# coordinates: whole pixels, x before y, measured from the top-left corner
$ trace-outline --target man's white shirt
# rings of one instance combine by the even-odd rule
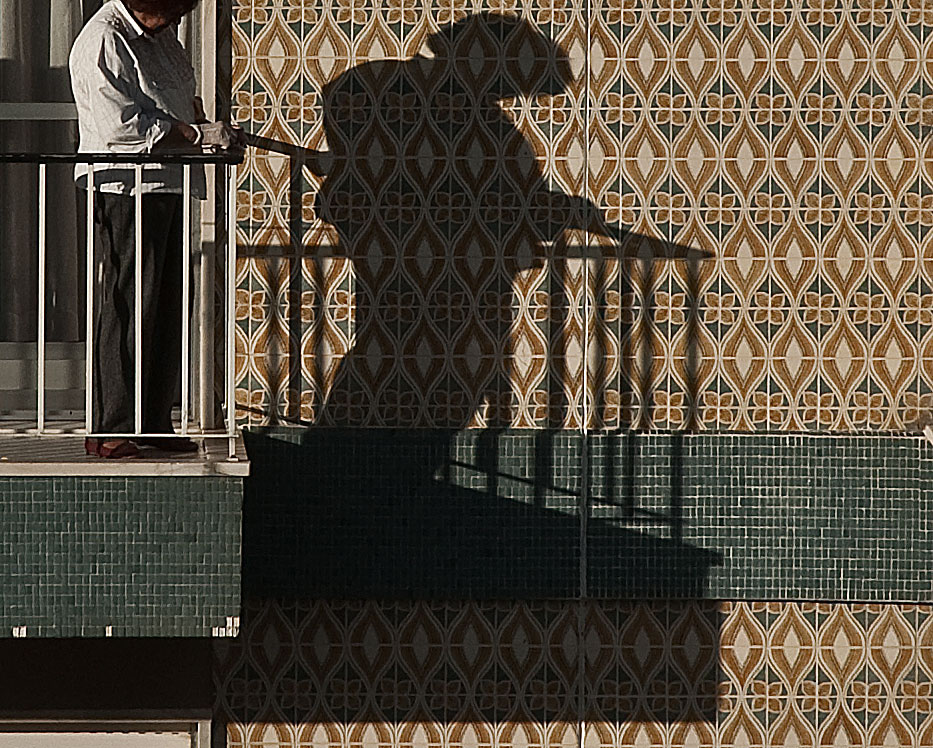
[[[79,131],[79,153],[151,153],[156,144],[170,132],[173,119],[192,124],[194,120],[195,75],[186,52],[177,39],[175,26],[171,26],[155,34],[147,34],[121,0],[109,0],[87,23],[74,42],[69,59],[72,87],[78,113]],[[94,183],[97,191],[133,195],[135,180],[132,165],[96,164]],[[182,193],[182,166],[147,164],[143,171],[143,193]],[[192,192],[200,198],[205,194],[203,168],[192,166]],[[80,187],[87,188],[88,165],[77,164],[74,177]]]

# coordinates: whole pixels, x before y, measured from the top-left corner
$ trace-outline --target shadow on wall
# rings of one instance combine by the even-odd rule
[[[589,279],[590,314],[607,316],[659,279],[663,260],[684,261],[691,305],[695,304],[699,262],[709,253],[625,230],[605,220],[593,202],[548,185],[541,167],[544,148],[521,130],[508,103],[549,95],[573,102],[583,96],[564,51],[527,21],[481,12],[428,36],[423,43],[433,56],[365,62],[349,69],[323,87],[323,116],[328,152],[313,151],[254,136],[251,145],[291,156],[290,245],[302,253],[311,218],[313,241],[304,258],[289,259],[289,306],[284,323],[272,318],[265,342],[271,391],[294,393],[283,418],[327,426],[541,428],[573,427],[581,422],[584,281],[582,257],[600,259]],[[664,361],[650,346],[633,344],[633,318],[653,319],[652,308],[635,315],[622,308],[606,330],[589,335],[591,414],[616,413],[611,420],[635,427],[649,424],[650,392]],[[321,288],[309,294],[300,268],[303,261],[317,262],[327,253],[352,260],[352,322],[345,321],[348,344],[334,335],[328,297],[339,281],[316,266]],[[689,395],[696,391],[696,330],[687,329],[675,354]],[[575,193],[587,188],[558,158],[553,169]],[[571,107],[565,149],[585,134]],[[621,283],[606,276],[607,261],[620,261]],[[620,402],[604,402],[603,390],[622,388]],[[694,425],[693,397],[687,397],[686,428]],[[270,247],[246,248],[246,252],[269,258]],[[278,349],[278,324],[290,350]],[[315,192],[304,167],[321,182]],[[318,246],[329,235],[332,247]]]
[[[214,671],[218,689],[215,734],[231,746],[406,746],[476,748],[495,746],[578,746],[582,723],[587,745],[610,746],[655,745],[714,745],[716,732],[716,688],[721,677],[715,631],[718,613],[711,603],[543,602],[252,602],[245,606],[241,638],[216,642]],[[579,630],[585,633],[586,663],[581,669]]]
[[[444,730],[452,743],[541,743],[524,727],[563,724],[548,740],[578,745],[573,733],[582,719],[605,725],[714,722],[719,612],[701,599],[715,554],[683,543],[680,461],[663,477],[664,506],[638,507],[635,442],[613,434],[618,459],[589,460],[607,445],[565,428],[580,423],[583,277],[580,257],[619,258],[645,282],[662,260],[686,261],[692,278],[703,253],[612,227],[591,202],[548,187],[534,148],[499,103],[510,98],[581,93],[562,50],[527,22],[478,13],[425,39],[433,56],[360,63],[324,88],[325,154],[253,136],[251,144],[291,156],[290,242],[303,248],[308,212],[332,227],[335,254],[353,261],[353,344],[338,356],[339,341],[328,338],[323,294],[303,296],[302,261],[318,262],[320,246],[288,261],[289,305],[282,337],[291,349],[276,352],[274,328],[268,337],[272,391],[315,392],[309,408],[295,397],[283,419],[308,428],[246,435],[252,473],[245,487],[243,565],[245,608],[240,640],[217,645],[218,718],[227,722],[232,742],[441,743]],[[617,350],[594,375],[592,403],[599,410],[602,380],[622,372],[632,402],[645,400],[660,362]],[[542,293],[546,312],[529,330],[520,309]],[[392,732],[399,723],[427,724],[425,740]],[[592,276],[590,292],[596,305],[609,306],[605,281]],[[281,725],[282,735],[246,736],[259,722]],[[309,191],[305,166],[323,180],[317,193]],[[622,314],[614,340],[632,337]],[[696,368],[687,335],[685,365]],[[475,725],[471,740],[457,733],[463,725]],[[255,247],[256,257],[269,257],[269,247]]]
[[[634,436],[589,437],[590,451],[617,448],[616,474],[583,468],[583,436],[572,432],[504,432],[492,440],[490,432],[445,432],[434,430],[312,429],[279,437],[250,433],[245,436],[252,470],[245,487],[243,573],[245,595],[296,598],[522,599],[577,598],[582,595],[627,599],[703,598],[710,566],[719,562],[718,554],[684,543],[679,462],[675,455],[673,475],[657,475],[654,506],[639,506],[633,454],[625,453]]]
[[[586,577],[617,579],[605,594],[631,598],[702,596],[709,559],[680,542],[679,477],[672,475],[670,517],[646,518],[669,526],[666,537],[637,531],[633,499],[613,533],[581,532],[581,497],[589,495],[588,468],[580,458],[587,446],[559,429],[581,423],[582,402],[602,390],[598,381],[584,397],[580,317],[585,293],[581,257],[626,259],[625,267],[646,269],[663,260],[685,261],[693,269],[706,253],[611,226],[591,202],[547,185],[534,143],[523,134],[501,102],[543,96],[582,96],[565,52],[529,22],[489,12],[469,16],[423,39],[430,54],[361,63],[341,73],[323,89],[325,153],[252,137],[253,146],[283,150],[292,157],[291,242],[297,248],[304,242],[304,198],[314,195],[313,212],[339,237],[333,252],[353,261],[353,341],[343,356],[332,355],[340,344],[327,338],[324,310],[302,308],[302,272],[291,272],[287,366],[270,363],[268,370],[290,378],[271,387],[320,397],[308,411],[294,400],[284,420],[309,427],[336,425],[346,430],[306,431],[300,444],[267,451],[270,463],[289,457],[265,476],[262,440],[251,439],[257,486],[278,485],[277,476],[314,464],[313,472],[276,490],[286,511],[314,506],[307,519],[327,529],[309,537],[307,523],[286,520],[281,530],[304,551],[276,559],[271,576],[255,589],[274,593],[370,597],[393,594],[433,597],[576,597],[586,590]],[[623,378],[643,389],[629,399],[645,401],[660,362],[646,346],[646,360],[632,361]],[[520,310],[543,293],[545,316],[533,322]],[[530,437],[504,436],[515,423],[539,427]],[[305,189],[305,166],[323,180],[315,194]],[[611,375],[597,348],[589,350],[600,374]],[[485,481],[478,491],[467,474],[475,468]],[[616,474],[604,476],[609,496],[615,496]],[[609,304],[596,277],[597,307]],[[327,559],[338,559],[324,580],[319,573]],[[561,475],[575,485],[554,486],[551,475]],[[511,461],[510,475],[500,475],[499,460]],[[588,571],[578,566],[586,544]],[[287,578],[299,588],[277,588]],[[626,464],[635,476],[633,451]],[[264,343],[274,347],[273,328]],[[618,341],[632,337],[622,328]]]
[[[533,733],[560,722],[572,737],[581,718],[598,726],[645,723],[649,732],[665,724],[715,723],[720,614],[714,601],[700,601],[715,554],[683,543],[677,471],[658,480],[671,481],[666,507],[635,508],[634,481],[623,467],[615,476],[599,474],[598,502],[587,500],[581,458],[582,436],[571,432],[504,432],[494,444],[486,432],[439,433],[433,430],[313,429],[278,434],[246,434],[252,472],[245,489],[243,554],[244,612],[240,639],[217,648],[218,719],[225,720],[232,736],[256,723],[283,720],[300,731],[316,724],[340,744],[340,730],[381,730],[388,722],[425,722],[440,730],[515,730],[527,721]],[[407,648],[424,661],[422,669],[405,660]],[[612,503],[615,519],[598,518]]]

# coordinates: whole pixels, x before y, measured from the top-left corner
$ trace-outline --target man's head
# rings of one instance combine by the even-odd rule
[[[180,18],[192,11],[197,4],[198,0],[124,0],[126,5],[149,33],[154,33],[173,23],[177,23]]]

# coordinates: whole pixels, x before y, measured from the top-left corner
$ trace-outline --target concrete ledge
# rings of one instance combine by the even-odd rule
[[[84,452],[83,438],[74,436],[0,436],[0,477],[36,477],[59,476],[94,477],[210,477],[223,476],[244,478],[249,475],[250,465],[241,439],[237,439],[236,459],[228,459],[228,440],[212,438],[201,440],[202,447],[199,452],[187,455],[168,454],[152,448],[143,449],[138,457],[116,460],[110,460],[87,456]]]

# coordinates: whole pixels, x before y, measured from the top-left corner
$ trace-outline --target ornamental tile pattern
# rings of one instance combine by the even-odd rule
[[[521,603],[463,602],[400,603],[315,601],[247,604],[241,637],[215,642],[216,716],[224,722],[231,748],[372,746],[577,746],[582,725],[585,746],[613,748],[624,745],[681,746],[926,746],[933,742],[933,610],[930,606],[804,603],[548,602]]]
[[[244,420],[264,424],[284,417],[321,425],[460,427],[630,427],[755,430],[855,430],[912,428],[933,403],[933,187],[929,134],[933,119],[933,6],[921,0],[271,0],[238,0],[233,7],[233,116],[252,133],[288,146],[252,151],[239,177],[238,397]]]

